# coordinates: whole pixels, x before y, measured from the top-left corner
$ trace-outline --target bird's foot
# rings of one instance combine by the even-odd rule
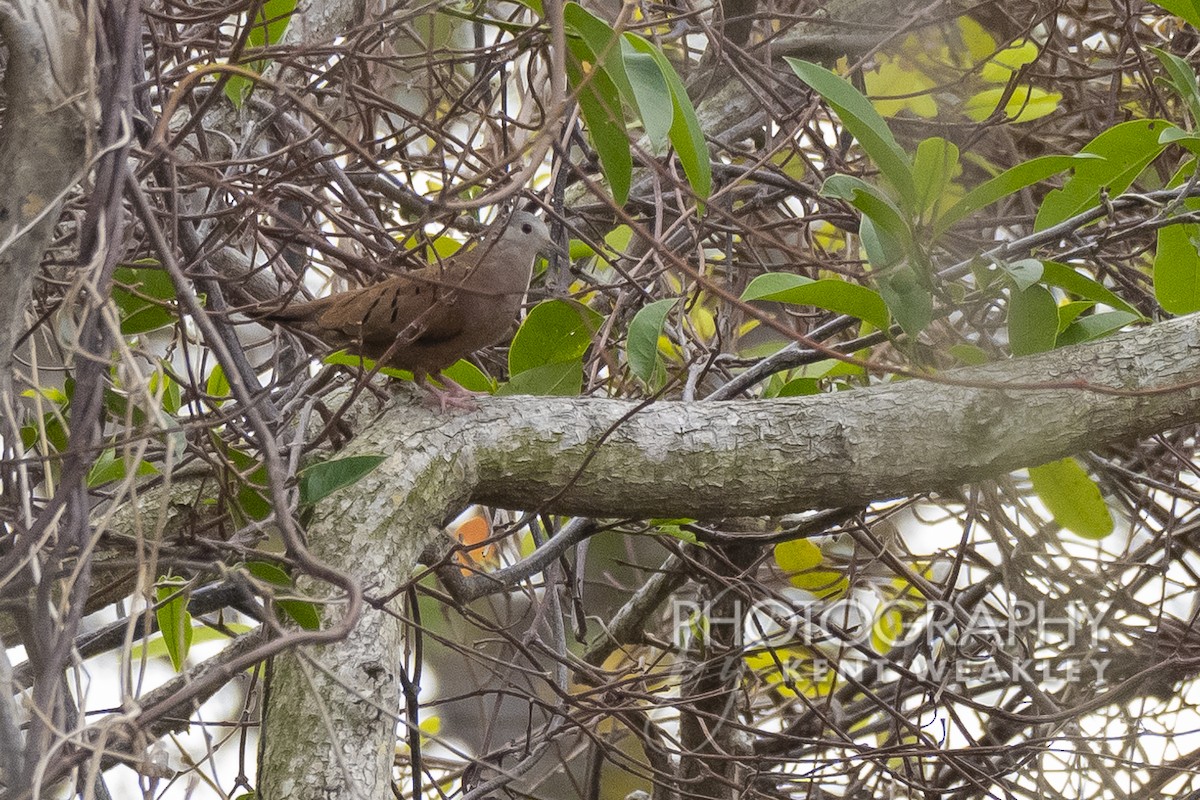
[[[440,389],[434,386],[426,379],[419,381],[427,393],[423,403],[430,408],[435,408],[441,413],[446,413],[448,409],[453,408],[468,411],[475,411],[480,408],[478,398],[486,394],[471,391],[443,375],[437,378],[446,388]]]

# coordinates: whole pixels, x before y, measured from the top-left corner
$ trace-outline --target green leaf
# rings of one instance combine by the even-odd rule
[[[89,488],[94,488],[113,481],[123,480],[130,470],[124,458],[117,458],[115,450],[106,448],[101,454],[88,472],[86,481]],[[135,476],[159,475],[159,470],[151,463],[139,460],[134,471]]]
[[[703,130],[683,83],[670,62],[658,47],[633,34],[626,33],[623,40],[655,61],[671,93],[673,115],[669,137],[691,186],[698,197],[707,198],[711,192],[711,163]]]
[[[320,614],[315,604],[311,602],[285,598],[274,601],[281,611],[298,624],[302,629],[312,631],[320,629],[321,625]]]
[[[106,409],[114,419],[123,421],[130,418],[136,426],[145,424],[147,418],[145,412],[138,404],[131,402],[127,395],[110,387],[106,387],[103,391],[103,402]]]
[[[51,412],[43,415],[43,425],[47,444],[52,451],[61,453],[67,450],[67,435],[63,423],[62,417],[58,414]],[[32,448],[37,443],[40,432],[36,424],[31,424],[21,429],[23,447]]]
[[[1059,525],[1076,534],[1089,539],[1102,539],[1114,530],[1114,521],[1097,485],[1078,461],[1073,458],[1068,458],[1028,469],[1034,491]]]
[[[1164,147],[1158,140],[1161,132],[1171,124],[1163,119],[1131,121],[1119,124],[1101,133],[1085,146],[1081,152],[1101,156],[1104,160],[1087,160],[1078,164],[1074,174],[1061,189],[1050,192],[1043,201],[1035,221],[1035,230],[1044,230],[1098,205],[1102,191],[1112,198],[1122,194],[1142,172],[1161,152]]]
[[[1072,301],[1058,306],[1058,329],[1060,334],[1068,328],[1078,317],[1094,308],[1096,304],[1095,301],[1087,300],[1083,301]]]
[[[375,363],[374,361],[349,352],[343,349],[334,352],[322,358],[322,363],[332,365],[339,365],[369,370],[373,368]],[[411,379],[411,372],[409,376]]]
[[[226,96],[231,102],[235,109],[240,109],[251,94],[255,84],[256,83],[244,75],[238,74],[232,74],[227,80],[224,87],[224,92]]]
[[[631,372],[646,384],[650,382],[661,360],[658,351],[658,339],[662,333],[667,314],[677,303],[677,299],[671,298],[653,302],[640,309],[634,317],[629,326],[626,339],[626,353]]]
[[[1183,315],[1200,310],[1200,224],[1188,223],[1173,225],[1159,229],[1153,271],[1153,282],[1156,299],[1165,311],[1172,314]]]
[[[57,405],[64,406],[69,402],[66,394],[55,387],[36,387],[38,388],[27,389],[21,392],[21,397],[32,398],[39,396],[48,401]]]
[[[1039,55],[1039,47],[1033,40],[1026,38],[1019,44],[1015,42],[997,53],[984,65],[980,75],[984,81],[1005,85],[1009,83],[1013,74],[1017,72],[1023,67],[1035,61]]]
[[[652,518],[647,521],[650,526],[675,525],[679,526],[684,525],[694,525],[698,520],[686,517],[671,517],[669,518]]]
[[[879,292],[891,312],[892,316],[908,335],[916,336],[932,321],[933,311],[932,296],[919,279],[912,267],[905,265],[892,269],[889,273],[878,278]]]
[[[767,394],[768,397],[775,397],[779,398],[814,395],[821,393],[821,378],[801,377],[786,382],[776,390]]]
[[[697,115],[687,95],[681,80],[672,72],[667,82],[672,86],[672,98],[675,105],[674,121],[670,133],[670,138],[689,184],[697,197],[705,199],[710,196],[712,189],[711,161],[705,136]],[[661,59],[666,62],[665,56]]]
[[[900,639],[903,634],[904,624],[904,616],[899,607],[889,604],[884,604],[877,613],[871,628],[871,644],[875,651],[882,654],[889,652]],[[915,737],[910,740],[914,745],[918,742]]]
[[[935,238],[960,220],[1007,196],[1065,170],[1075,168],[1081,161],[1100,157],[1087,154],[1070,156],[1047,156],[1033,159],[1013,167],[990,179],[969,192],[938,219],[935,229]]]
[[[243,564],[249,573],[260,580],[280,586],[289,587],[293,585],[291,577],[284,569],[273,563],[262,561],[248,561]]]
[[[1008,327],[1010,350],[1015,357],[1048,351],[1054,348],[1058,332],[1058,312],[1057,305],[1050,291],[1039,285],[1033,285],[1021,291],[1013,290],[1010,298],[1008,310]]]
[[[1095,301],[1132,314],[1138,314],[1137,310],[1110,290],[1095,280],[1077,271],[1068,265],[1052,261],[1043,261],[1042,282],[1059,287],[1070,293],[1086,299]]]
[[[869,216],[864,215],[860,221],[859,235],[863,248],[866,252],[868,262],[874,270],[878,271],[886,269],[903,262],[909,254],[899,241],[884,231],[880,230]]]
[[[161,402],[163,410],[170,414],[176,414],[181,406],[181,389],[179,383],[173,379],[167,370],[167,365],[164,361],[160,370],[151,375],[149,383],[149,389],[152,394],[157,394],[161,388]]]
[[[1130,324],[1145,320],[1141,315],[1119,310],[1094,314],[1078,319],[1066,327],[1058,337],[1057,343],[1059,347],[1067,346],[1100,338],[1118,330]]]
[[[1159,138],[1159,143],[1163,145],[1177,144],[1185,148],[1194,155],[1200,154],[1200,136],[1196,135],[1177,127],[1173,126],[1163,131]]]
[[[907,254],[913,251],[913,238],[910,226],[902,213],[887,196],[874,187],[858,178],[847,175],[834,175],[827,179],[820,190],[823,195],[845,200],[870,218],[878,232],[887,233]]]
[[[659,534],[664,534],[693,545],[705,546],[699,542],[695,533],[685,530],[680,526],[676,524],[662,524],[655,526]]]
[[[598,255],[597,251],[590,245],[586,242],[580,239],[573,238],[569,240],[568,249],[568,258],[573,262],[583,259],[593,257]]]
[[[320,630],[320,614],[313,602],[284,598],[275,598],[274,602],[281,612],[292,619],[304,630]],[[246,570],[257,578],[266,582],[290,589],[294,587],[294,583],[288,573],[276,565],[268,562],[258,561],[250,561],[245,563]]]
[[[816,281],[789,273],[768,273],[756,277],[746,288],[741,296],[742,301],[762,300],[817,307],[859,318],[885,331],[889,324],[888,308],[880,294],[866,287],[836,279],[822,279]]]
[[[598,154],[601,168],[617,205],[624,205],[628,198],[632,177],[632,155],[622,113],[618,89],[605,70],[594,67],[585,77],[581,67],[574,59],[567,59],[568,78],[577,95],[581,114],[590,139]],[[577,44],[579,40],[571,40],[571,44]]]
[[[922,215],[937,208],[959,168],[959,149],[952,143],[939,137],[932,137],[922,141],[918,146],[913,164],[913,172],[917,204],[911,211],[916,214]]]
[[[595,16],[575,2],[566,2],[563,7],[564,21],[569,33],[579,37],[579,41],[587,48],[590,57],[587,59],[596,67],[601,67],[617,87],[621,95],[631,107],[637,107],[636,98],[632,87],[625,73],[619,36],[607,23]]]
[[[464,359],[461,359],[454,364],[442,371],[442,375],[470,391],[490,394],[496,391],[496,383],[471,362]]]
[[[1194,27],[1200,30],[1200,3],[1195,0],[1156,0],[1155,4],[1175,15],[1183,19]]]
[[[814,89],[837,113],[846,129],[855,137],[886,179],[897,191],[905,208],[917,208],[918,196],[914,182],[912,165],[907,154],[898,144],[884,121],[867,98],[862,95],[852,84],[821,66],[795,58],[785,57],[786,61],[801,80]]]
[[[809,592],[818,598],[831,599],[843,596],[849,590],[849,582],[847,578],[840,570],[822,569],[816,569],[790,575],[788,579],[792,586]]]
[[[581,357],[573,360],[550,363],[528,369],[512,376],[509,382],[501,386],[496,395],[501,396],[525,395],[546,396],[578,396],[582,388],[583,372],[583,363]]]
[[[788,300],[781,300],[778,296],[798,287],[813,284],[814,280],[803,276],[799,276],[792,273],[781,273],[769,272],[755,277],[746,288],[739,299],[746,302],[761,300],[788,302]]]
[[[960,343],[949,346],[948,351],[956,360],[965,365],[974,366],[988,363],[988,357],[986,352],[977,346],[966,343]]]
[[[1174,314],[1186,314],[1200,309],[1200,225],[1193,223],[1179,223],[1160,228],[1157,232],[1157,242],[1153,267],[1153,281],[1155,297],[1163,309]],[[1168,183],[1169,188],[1180,188],[1194,175],[1197,159],[1190,159],[1179,168]],[[1193,212],[1200,210],[1200,198],[1186,198],[1182,204],[1182,211]]]
[[[866,376],[866,371],[863,366],[836,359],[827,359],[812,366],[816,366],[825,363],[831,364],[823,373],[826,378],[832,378],[844,376]],[[860,359],[866,359],[869,353],[865,348],[853,354],[854,357]]]
[[[218,364],[214,366],[209,375],[206,382],[206,393],[210,402],[217,406],[221,405],[230,395],[230,386],[224,372],[222,366]]]
[[[249,32],[247,42],[250,47],[255,48],[274,44],[280,41],[289,24],[291,16],[295,9],[296,0],[264,0]]]
[[[613,253],[620,254],[626,252],[632,239],[633,233],[632,229],[627,225],[622,224],[617,226],[604,235],[604,243]]]
[[[237,500],[242,512],[252,519],[259,521],[266,519],[271,514],[271,506],[262,491],[249,486],[242,485],[237,492]]]
[[[623,65],[636,101],[636,106],[652,148],[658,153],[665,149],[674,118],[674,107],[671,92],[662,71],[653,56],[636,46],[637,37],[625,34],[620,41]]]
[[[182,580],[166,578],[159,581],[156,587],[156,620],[173,667],[177,673],[182,671],[193,639],[192,618],[187,610],[187,606],[190,593],[186,590],[187,582]]]
[[[226,455],[235,468],[239,470],[258,486],[264,486],[267,480],[265,466],[255,457],[235,447],[229,447],[219,440],[218,449]]]
[[[305,504],[316,504],[339,489],[353,484],[374,470],[387,458],[383,455],[360,455],[321,462],[306,468],[299,473],[300,501]]]
[[[541,302],[529,312],[513,339],[508,355],[509,371],[512,377],[529,370],[551,364],[580,360],[590,345],[603,317],[577,302],[555,299]]]
[[[168,274],[160,269],[121,267],[115,270],[112,297],[121,313],[120,331],[126,335],[134,335],[164,327],[173,323],[178,315],[174,309],[175,289]]]
[[[1193,125],[1200,124],[1200,90],[1197,85],[1197,76],[1192,67],[1182,58],[1161,49],[1152,46],[1147,48],[1158,58],[1169,78],[1168,82],[1185,105]]]
[[[340,365],[363,370],[368,372],[375,369],[377,365],[374,360],[350,353],[343,349],[332,353],[322,359],[323,364]],[[401,380],[414,381],[414,376],[411,371],[387,367],[380,367],[377,373]]]
[[[255,627],[242,623],[231,622],[227,618],[224,623],[223,630],[219,631],[209,627],[192,627],[193,645],[208,642],[228,642],[230,637],[250,632]],[[129,655],[131,661],[139,661],[144,655],[151,658],[170,657],[162,633],[158,632],[147,638],[143,644],[136,644],[130,648]]]
[[[1042,262],[1036,259],[1021,259],[1013,262],[1005,262],[997,260],[997,264],[1003,272],[1009,276],[1020,290],[1024,291],[1041,280],[1044,272],[1044,268]]]
[[[247,35],[247,45],[249,49],[259,48],[279,42],[289,23],[296,4],[296,0],[264,0],[252,23]],[[225,93],[236,108],[240,108],[253,90],[255,82],[242,75],[231,75],[225,85]],[[259,60],[245,66],[260,74],[270,62],[266,60]]]

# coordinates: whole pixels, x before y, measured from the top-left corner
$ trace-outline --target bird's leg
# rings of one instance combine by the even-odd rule
[[[484,395],[467,389],[443,374],[439,373],[436,379],[447,388],[439,389],[430,383],[428,373],[420,372],[416,382],[427,391],[426,403],[436,403],[439,411],[445,413],[451,407],[469,411],[478,410],[479,406],[477,398]]]

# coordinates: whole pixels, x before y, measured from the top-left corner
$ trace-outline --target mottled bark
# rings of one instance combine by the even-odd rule
[[[7,104],[0,133],[0,398],[10,395],[13,351],[21,335],[37,269],[51,241],[65,195],[82,177],[87,164],[89,135],[95,115],[90,37],[86,34],[82,7],[74,2],[54,0],[18,0],[0,3],[0,32],[9,53],[4,79]]]

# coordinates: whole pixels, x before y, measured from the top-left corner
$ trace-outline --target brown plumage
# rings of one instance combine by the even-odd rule
[[[528,212],[514,212],[501,230],[491,232],[474,248],[459,252],[443,261],[360,289],[343,292],[309,302],[295,303],[262,318],[310,334],[334,348],[343,348],[393,367],[411,370],[420,382],[475,351],[501,341],[512,328],[529,287],[535,256],[551,247],[550,234],[544,222]]]

